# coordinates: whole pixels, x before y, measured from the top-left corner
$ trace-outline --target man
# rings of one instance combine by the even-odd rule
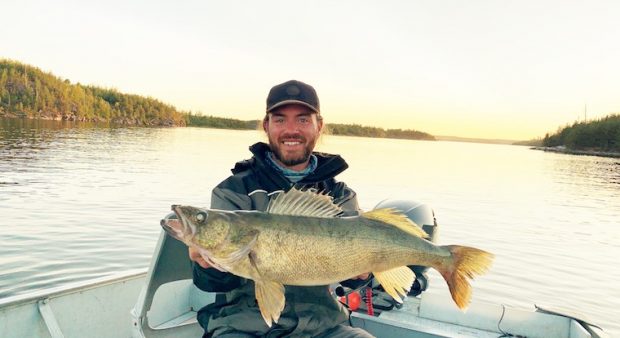
[[[312,188],[329,193],[348,215],[356,215],[359,209],[355,192],[333,178],[349,166],[340,156],[313,152],[314,148],[323,128],[323,121],[318,97],[313,87],[300,81],[291,80],[273,87],[268,94],[266,114],[262,122],[269,141],[268,145],[260,142],[249,147],[254,156],[248,160],[238,162],[232,170],[233,174],[217,186],[212,193],[211,208],[230,210],[266,210],[271,196],[295,186],[302,189]],[[262,317],[255,298],[253,281],[210,268],[208,263],[191,247],[189,253],[194,266],[194,284],[204,291],[221,293],[215,303],[199,310],[198,321],[205,330],[205,337],[313,337],[336,338],[373,336],[358,328],[348,326],[348,312],[332,295],[327,286],[302,287],[298,286],[286,286],[286,304],[278,323],[269,328]]]

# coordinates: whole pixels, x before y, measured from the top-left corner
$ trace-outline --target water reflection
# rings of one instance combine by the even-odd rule
[[[113,130],[115,129],[99,128],[100,125],[89,123],[75,123],[56,121],[4,118],[0,118],[0,172],[5,173],[11,172],[8,167],[18,167],[17,171],[20,172],[35,170],[37,166],[36,162],[45,161],[49,159],[49,151],[59,150],[58,149],[73,142],[75,146],[79,146],[79,140],[87,137],[87,133],[82,132],[85,130]],[[20,183],[3,179],[5,183],[18,184]],[[27,163],[31,165],[24,165]]]

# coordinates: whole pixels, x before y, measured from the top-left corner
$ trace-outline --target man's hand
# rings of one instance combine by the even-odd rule
[[[370,274],[370,271],[369,273],[365,273],[352,278],[350,279],[359,279],[366,280],[369,278]]]
[[[189,259],[195,262],[203,268],[210,268],[211,266],[206,262],[197,249],[193,247],[189,247]]]

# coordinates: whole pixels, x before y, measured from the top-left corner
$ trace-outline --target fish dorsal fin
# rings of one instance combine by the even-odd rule
[[[428,234],[420,227],[415,223],[409,219],[406,215],[399,211],[395,209],[391,208],[383,208],[369,211],[362,214],[362,217],[369,219],[377,220],[391,225],[396,227],[399,229],[417,237],[428,238]]]
[[[415,280],[415,275],[411,269],[406,266],[396,268],[381,272],[373,272],[373,274],[377,280],[388,294],[398,302],[402,304],[402,297],[407,295]]]
[[[342,209],[338,205],[333,202],[333,198],[328,195],[316,192],[315,190],[300,190],[293,188],[286,192],[279,193],[275,198],[270,201],[266,212],[274,214],[329,218],[335,217],[341,213]]]

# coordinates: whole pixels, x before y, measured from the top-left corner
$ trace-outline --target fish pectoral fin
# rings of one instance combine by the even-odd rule
[[[227,256],[223,257],[218,257],[210,256],[211,261],[213,261],[217,265],[228,271],[232,271],[232,266],[242,260],[247,258],[250,253],[254,248],[259,234],[254,234],[247,244],[234,251]]]
[[[224,272],[228,272],[226,268],[222,266],[212,258],[212,254],[207,250],[199,247],[196,247],[198,250],[201,256],[211,267],[215,268],[220,271]]]
[[[398,302],[402,304],[402,296],[406,296],[415,281],[415,275],[411,269],[406,266],[400,267],[385,271],[379,272],[373,272],[374,276],[383,287],[386,292]]]
[[[272,323],[277,323],[284,308],[285,304],[285,290],[283,284],[273,281],[255,280],[255,293],[261,314],[268,326],[271,327]]]
[[[258,280],[263,278],[258,266],[258,259],[256,253],[252,250],[248,255],[249,260],[252,267],[254,268],[252,278],[254,280]]]
[[[369,211],[362,214],[361,217],[375,220],[383,222],[393,226],[414,236],[424,238],[428,238],[428,234],[418,225],[414,222],[409,219],[406,215],[399,211],[395,209],[391,208],[383,208]]]

